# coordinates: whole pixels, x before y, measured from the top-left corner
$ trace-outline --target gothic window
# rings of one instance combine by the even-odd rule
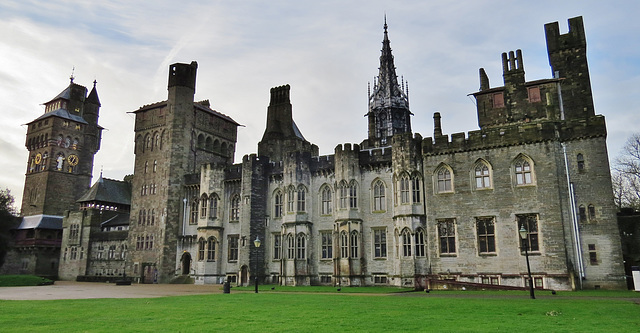
[[[306,259],[306,238],[304,234],[300,232],[297,236],[296,241],[296,259]]]
[[[415,256],[418,257],[425,257],[425,237],[424,232],[422,229],[418,229],[415,234],[414,236],[415,242]]]
[[[578,170],[580,171],[584,171],[585,167],[585,160],[583,154],[579,153],[578,155],[577,153],[577,162]]]
[[[443,165],[436,170],[437,189],[437,193],[442,193],[453,192],[453,185],[452,178],[453,178],[451,169],[447,166]]]
[[[287,250],[288,254],[287,259],[294,259],[295,257],[295,240],[293,234],[288,234],[287,239]]]
[[[595,220],[596,216],[596,213],[595,206],[591,204],[589,204],[588,207],[588,215],[590,220]]]
[[[403,175],[400,179],[400,200],[401,204],[406,204],[410,202],[409,195],[410,188],[409,181],[409,176],[407,175]]]
[[[144,210],[140,210],[139,212],[138,221],[138,225],[142,225],[143,221],[143,214]]]
[[[339,208],[341,209],[345,209],[347,208],[349,188],[346,183],[347,182],[343,181],[339,184],[338,190],[339,188]]]
[[[357,184],[354,182],[356,181],[352,181],[349,187],[349,208],[356,208],[358,207],[357,202]]]
[[[580,205],[579,208],[579,219],[581,223],[586,223],[587,221],[587,214],[586,209],[584,205]]]
[[[145,161],[144,166],[144,173],[146,174],[148,171],[148,161]]]
[[[295,192],[295,188],[292,186],[290,186],[287,193],[287,212],[294,212]]]
[[[197,224],[198,216],[198,201],[196,197],[191,203],[190,217],[189,224]]]
[[[155,223],[155,209],[151,209],[150,218],[150,225],[154,225]]]
[[[156,149],[159,149],[160,147],[160,137],[158,133],[156,131],[154,138],[154,142],[155,140],[154,147],[155,145]]]
[[[153,173],[156,173],[157,171],[157,164],[158,166],[157,160],[154,160],[153,165]]]
[[[211,219],[217,219],[218,215],[218,209],[219,199],[218,197],[215,193],[210,196],[210,210],[209,215]]]
[[[522,215],[517,215],[518,227],[519,231],[523,226],[527,233],[527,238],[523,240],[520,238],[521,250],[525,247],[530,251],[535,252],[539,251],[539,244],[538,223],[537,214],[526,214]]]
[[[321,214],[324,215],[328,215],[332,213],[332,192],[330,187],[328,186],[324,186],[321,191]]]
[[[280,234],[273,234],[273,259],[275,260],[279,260],[281,257],[281,240],[282,238]]]
[[[297,210],[298,212],[302,212],[306,211],[306,189],[302,185],[298,187],[297,194]]]
[[[199,238],[198,243],[198,261],[203,261],[205,258],[205,249],[206,243],[204,238]]]
[[[330,231],[322,231],[321,233],[320,231],[321,239],[321,259],[331,259],[333,258],[332,249],[332,232]]]
[[[207,261],[215,261],[216,243],[216,239],[213,237],[209,237],[207,241]]]
[[[197,138],[197,148],[200,149],[204,149],[205,147],[205,139],[203,134],[199,134]]]
[[[413,203],[420,203],[421,201],[421,180],[420,176],[416,175],[415,174],[412,178],[412,195]]]
[[[282,192],[278,191],[277,191],[274,196],[274,217],[278,218],[282,217],[283,211],[283,196]]]
[[[344,231],[342,231],[340,235],[340,244],[341,254],[341,258],[348,258],[349,253],[348,250],[348,236],[346,232]]]
[[[440,246],[440,254],[456,254],[455,229],[455,219],[444,219],[437,221],[438,229],[438,234]]]
[[[239,221],[239,216],[240,200],[240,196],[235,194],[232,198],[231,202],[230,217],[230,221]]]
[[[386,229],[374,229],[374,258],[385,258],[387,255]]]
[[[238,260],[238,254],[239,236],[237,235],[230,235],[228,239],[228,261],[230,262],[234,262]]]
[[[359,236],[358,232],[354,230],[354,231],[351,232],[350,239],[350,252],[351,258],[358,258],[359,256],[359,251],[358,244]]]
[[[484,161],[479,161],[475,166],[474,170],[475,184],[476,189],[484,189],[491,188],[490,171],[489,167]]]
[[[515,161],[514,166],[514,171],[517,185],[527,185],[533,183],[533,173],[532,162],[528,158],[524,157],[520,157]]]
[[[411,235],[408,229],[406,229],[402,232],[401,236],[402,242],[402,253],[404,257],[410,257],[412,256],[411,251]]]
[[[204,218],[203,219],[207,217],[208,209],[208,205],[209,199],[206,194],[203,194],[201,199],[200,206],[200,218]]]
[[[146,211],[144,208],[142,211],[142,225],[146,225],[147,221],[147,216]]]
[[[373,205],[373,210],[376,211],[385,211],[386,209],[386,204],[385,187],[384,183],[380,180],[378,180],[374,183],[373,190],[373,200],[374,198]]]
[[[495,245],[495,225],[493,217],[476,217],[476,226],[478,241],[478,249],[480,254],[488,254],[496,252]]]

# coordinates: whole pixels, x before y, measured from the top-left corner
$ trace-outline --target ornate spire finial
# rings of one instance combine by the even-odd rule
[[[73,83],[74,79],[74,76],[75,66],[72,67],[72,72],[70,76],[70,83]]]
[[[93,83],[93,87],[95,88],[97,83],[97,80],[94,79]]]
[[[386,17],[386,13],[385,11],[384,18],[384,32],[386,35],[387,31],[387,22]]]

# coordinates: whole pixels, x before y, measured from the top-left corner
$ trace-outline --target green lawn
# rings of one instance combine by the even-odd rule
[[[143,299],[105,299],[38,301],[0,301],[0,331],[5,332],[130,332],[209,332],[219,330],[227,332],[342,332],[346,331],[385,332],[427,331],[448,332],[640,332],[640,306],[629,299],[598,297],[597,293],[583,297],[573,297],[564,293],[556,297],[544,296],[533,301],[524,294],[489,292],[485,294],[468,294],[468,296],[448,292],[372,294],[336,293],[331,294],[313,293],[266,291],[260,293],[242,292],[234,288],[231,294],[220,294]],[[627,293],[631,298],[637,294]]]

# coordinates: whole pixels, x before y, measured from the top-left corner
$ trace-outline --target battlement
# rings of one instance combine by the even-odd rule
[[[290,102],[290,85],[286,84],[288,85],[277,86],[279,87],[274,87],[270,89],[270,105],[283,104],[289,104]]]
[[[575,17],[568,20],[569,31],[565,34],[560,34],[559,26],[558,22],[548,23],[544,25],[548,52],[553,53],[567,49],[571,49],[575,47],[586,47],[586,37],[582,17]]]
[[[523,123],[468,132],[468,136],[464,132],[451,134],[451,138],[447,135],[432,138],[427,136],[422,142],[422,152],[426,155],[435,155],[449,153],[478,150],[548,141],[568,141],[586,138],[606,136],[606,128],[604,116],[595,116],[589,118],[560,122],[547,121]]]
[[[359,144],[356,144],[346,143],[344,144],[338,144],[335,148],[335,150],[334,150],[336,154],[344,152],[352,152],[350,151],[356,152],[356,153],[360,151],[360,147]]]

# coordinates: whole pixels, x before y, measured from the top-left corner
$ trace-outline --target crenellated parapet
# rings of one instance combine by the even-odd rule
[[[451,137],[444,135],[433,138],[429,136],[422,141],[422,154],[427,155],[434,155],[494,148],[527,144],[548,141],[570,141],[586,138],[606,136],[606,126],[604,116],[594,116],[588,118],[578,119],[561,122],[538,122],[520,123],[498,127],[492,127],[474,131],[451,134]]]

